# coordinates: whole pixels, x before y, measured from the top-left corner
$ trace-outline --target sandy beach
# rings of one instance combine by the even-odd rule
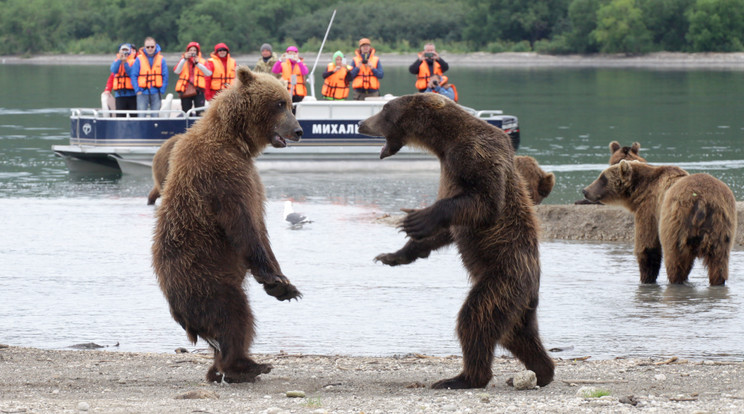
[[[530,52],[518,53],[489,53],[481,52],[462,54],[452,54],[442,51],[442,57],[453,67],[522,67],[526,68],[541,67],[598,67],[674,69],[744,69],[744,53],[692,53],[660,52],[636,56],[618,55],[565,55],[561,56],[545,55]],[[28,57],[16,56],[0,56],[0,64],[76,65],[110,65],[115,54],[109,55],[40,55]],[[416,54],[379,53],[380,59],[384,66],[409,66],[416,58]],[[253,66],[260,56],[256,54],[240,54],[233,56],[238,63]],[[317,57],[317,52],[301,54],[310,68]],[[167,62],[177,62],[181,54],[173,53],[164,53]],[[322,53],[319,64],[330,61],[333,53]]]
[[[230,384],[206,383],[203,378],[212,358],[205,353],[156,354],[91,351],[64,351],[1,347],[0,352],[0,413],[196,413],[495,413],[566,413],[589,412],[636,413],[744,413],[744,362],[685,361],[672,357],[654,360],[649,359],[581,360],[557,360],[556,379],[546,387],[517,390],[505,381],[523,372],[522,364],[512,358],[498,357],[493,366],[494,378],[485,389],[440,391],[427,388],[435,380],[458,374],[462,358],[413,355],[385,358],[305,355],[254,355],[255,360],[271,363],[274,369],[254,383]]]

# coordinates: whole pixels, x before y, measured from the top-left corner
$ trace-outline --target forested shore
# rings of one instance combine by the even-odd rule
[[[118,44],[126,42],[141,46],[146,36],[154,36],[165,52],[180,53],[188,42],[198,41],[206,52],[217,43],[227,43],[234,54],[256,53],[262,43],[273,43],[277,51],[289,45],[297,45],[301,51],[318,50],[335,9],[336,13],[325,50],[354,50],[360,37],[370,38],[378,52],[407,54],[420,51],[424,42],[435,41],[439,50],[454,53],[489,52],[534,52],[551,55],[604,53],[643,54],[662,51],[675,52],[744,52],[744,0],[430,0],[425,2],[420,0],[283,0],[268,2],[261,0],[191,0],[180,2],[157,0],[123,2],[118,0],[5,0],[0,11],[0,55],[77,54],[114,53]]]

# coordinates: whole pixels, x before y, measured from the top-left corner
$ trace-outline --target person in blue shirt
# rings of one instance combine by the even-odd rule
[[[452,87],[448,87],[447,85],[442,86],[442,79],[440,75],[435,74],[430,77],[428,85],[424,92],[431,92],[441,94],[446,97],[454,101],[455,99],[455,93]]]
[[[130,43],[122,43],[119,48],[116,58],[110,67],[110,71],[113,77],[112,88],[115,100],[115,108],[117,111],[128,110],[137,110],[136,94],[130,78],[131,67],[134,63],[136,58],[136,52]],[[125,117],[126,113],[117,113],[117,117]]]
[[[160,47],[152,37],[147,37],[144,42],[144,47],[132,66],[130,75],[135,92],[137,96],[137,111],[143,111],[148,110],[157,111],[161,108],[161,100],[166,91],[168,83],[168,73],[167,66]]]

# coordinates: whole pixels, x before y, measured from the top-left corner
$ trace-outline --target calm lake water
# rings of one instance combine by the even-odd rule
[[[4,237],[0,238],[0,343],[58,349],[79,343],[120,344],[119,350],[170,352],[178,346],[190,347],[181,328],[173,322],[149,265],[154,209],[144,204],[152,182],[147,178],[127,177],[85,178],[69,176],[63,161],[52,154],[50,146],[67,142],[69,108],[95,106],[106,77],[106,68],[82,66],[2,66],[0,73],[0,209]],[[389,268],[371,261],[377,254],[398,249],[406,240],[392,227],[375,223],[374,218],[401,208],[427,205],[436,197],[437,173],[356,172],[296,172],[263,174],[269,200],[266,218],[273,246],[285,272],[305,295],[301,301],[283,304],[267,296],[251,278],[246,285],[259,323],[254,352],[295,352],[324,354],[387,355],[416,352],[439,355],[461,353],[454,331],[456,315],[469,286],[455,249],[446,249],[407,267]],[[519,153],[534,156],[546,170],[557,174],[557,186],[545,203],[565,204],[580,198],[579,190],[594,179],[606,164],[611,139],[626,145],[639,140],[644,157],[655,164],[676,163],[691,172],[706,171],[720,178],[734,190],[738,200],[744,199],[744,121],[740,99],[744,92],[744,71],[666,71],[615,69],[451,69],[451,77],[458,87],[462,104],[480,109],[501,109],[520,118],[522,141]],[[669,286],[663,271],[658,286],[640,286],[631,244],[551,242],[541,244],[542,279],[539,315],[542,337],[548,348],[569,348],[554,357],[680,356],[689,358],[742,359],[744,334],[744,251],[733,252],[730,280],[725,287],[708,287],[705,271],[698,262],[688,286]],[[385,92],[400,94],[412,92],[413,77],[402,68],[386,67]],[[282,202],[289,198],[315,222],[300,230],[290,230],[282,219]]]

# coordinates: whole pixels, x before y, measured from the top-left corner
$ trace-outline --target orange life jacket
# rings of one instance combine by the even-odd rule
[[[181,92],[185,91],[187,84],[190,79],[190,58],[184,64],[177,83],[175,89],[176,92]],[[204,89],[206,84],[203,72],[195,66],[194,67],[195,71],[194,76],[194,85],[195,87]],[[207,62],[199,54],[198,59],[198,63],[203,65]]]
[[[281,63],[282,71],[282,78],[288,82],[287,87],[291,95],[296,96],[301,96],[303,97],[307,95],[307,90],[305,84],[304,76],[302,75],[301,70],[299,64],[292,65],[289,59],[288,59]],[[296,75],[296,83],[294,86],[294,93],[293,90],[293,86],[291,80],[292,75]]]
[[[345,79],[349,69],[343,64],[338,70],[326,78],[322,87],[322,94],[323,96],[335,99],[347,99],[349,92],[349,86]],[[327,71],[332,71],[336,68],[335,63],[329,63],[327,67]]]
[[[223,65],[222,60],[213,52],[209,60],[213,63],[214,69],[212,74],[210,88],[213,90],[219,90],[228,88],[236,76],[236,63],[234,59],[228,55],[226,61],[227,71]]]
[[[432,74],[430,73],[428,63],[424,59],[419,67],[419,69],[415,86],[419,90],[423,90],[428,88],[429,79]],[[440,64],[435,60],[433,64],[434,74],[443,75]]]
[[[119,69],[114,79],[113,88],[114,91],[118,90],[127,89],[132,90],[134,89],[129,75],[125,69],[125,63],[123,60],[119,67]],[[127,57],[126,62],[130,67],[134,64],[135,59],[134,52]]]
[[[441,75],[441,87],[446,88],[451,88],[453,92],[454,96],[454,102],[458,102],[459,98],[457,90],[455,85],[450,83],[448,83],[448,77],[443,75]],[[437,93],[436,91],[432,91],[432,92]]]
[[[153,58],[153,65],[151,68],[148,59],[144,52],[137,57],[140,61],[140,69],[138,79],[138,84],[140,88],[147,89],[154,87],[158,88],[162,87],[163,83],[162,61],[163,59],[162,55],[158,52]]]
[[[356,50],[356,54],[354,58],[355,66],[360,68],[358,74],[354,79],[352,83],[352,88],[357,89],[374,90],[378,90],[380,86],[378,78],[373,75],[371,68],[377,68],[379,58],[375,56],[375,49],[371,48],[367,65],[362,65],[362,57],[359,49]]]

